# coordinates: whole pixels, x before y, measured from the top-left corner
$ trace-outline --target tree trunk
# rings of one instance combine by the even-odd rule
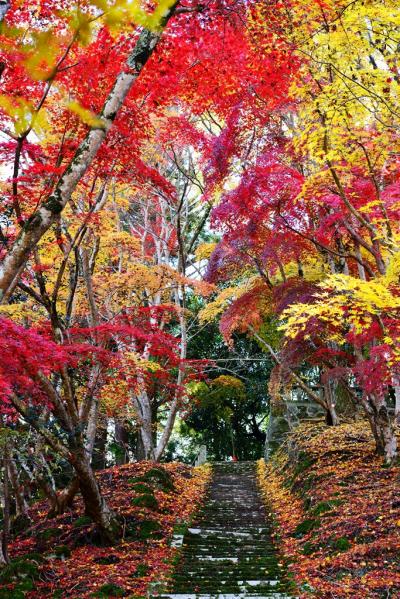
[[[3,548],[3,543],[0,543],[0,567],[3,566],[7,565],[9,562],[7,554],[5,556]]]
[[[400,427],[400,381],[399,377],[395,376],[397,377],[393,377],[393,387],[395,398],[395,410],[394,414],[395,422],[398,427]]]
[[[324,386],[324,390],[326,403],[326,422],[328,426],[336,426],[339,424],[339,420],[338,416],[336,412],[336,407],[335,400],[332,393],[331,382],[327,381]]]
[[[154,460],[155,452],[152,419],[152,411],[150,399],[145,388],[144,381],[139,378],[139,382],[142,388],[139,394],[132,394],[132,400],[135,408],[139,429],[143,454],[143,459],[148,460]]]
[[[103,540],[108,544],[112,544],[120,538],[121,534],[121,527],[114,512],[109,507],[101,494],[99,485],[91,466],[84,454],[78,452],[71,457],[71,462],[76,472],[79,483],[79,488],[81,492],[85,508],[85,514],[91,518],[97,527]]]
[[[135,457],[137,461],[140,461],[145,460],[145,451],[142,438],[141,432],[139,429],[137,432],[137,440],[135,452]]]
[[[92,461],[92,465],[95,470],[100,470],[106,468],[106,456],[107,434],[107,422],[105,422],[104,426],[100,425],[97,431],[93,450]]]
[[[385,464],[392,465],[397,456],[397,440],[393,421],[388,411],[385,399],[381,399],[371,395],[362,402],[367,414],[375,441],[376,447],[376,452],[380,455],[384,456]]]
[[[8,461],[9,482],[10,481],[13,491],[15,499],[16,516],[24,516],[29,520],[30,518],[28,512],[28,505],[25,498],[23,486],[20,482],[16,465],[14,460],[11,455]]]
[[[182,294],[182,307],[179,295],[179,289],[175,289],[175,303],[180,311],[179,316],[181,337],[180,344],[180,358],[182,362],[179,366],[176,384],[179,389],[183,384],[186,370],[183,362],[186,358],[187,354],[187,334],[185,308],[186,301],[185,298],[185,289],[183,285],[181,288]],[[155,451],[155,456],[156,462],[160,460],[170,439],[178,412],[181,398],[177,392],[171,404],[168,415],[167,420]],[[182,273],[185,274],[184,265],[182,268]]]
[[[10,497],[9,474],[9,453],[6,445],[4,449],[3,468],[3,499],[4,503],[3,508],[3,526],[1,538],[1,542],[0,563],[6,564],[9,563],[8,550],[8,546],[10,531]]]
[[[115,441],[118,447],[116,455],[116,464],[121,465],[125,464],[129,462],[129,456],[128,452],[129,440],[127,431],[125,426],[119,422],[115,420]]]
[[[388,412],[386,406],[381,406],[377,413],[375,418],[377,435],[379,440],[377,446],[378,453],[384,456],[385,462],[388,466],[392,464],[397,456],[397,440],[392,421]]]
[[[90,464],[92,456],[88,454],[86,440],[84,436],[80,433],[69,438],[69,447],[64,446],[57,437],[50,432],[47,428],[43,427],[38,419],[29,416],[27,406],[16,395],[12,395],[11,399],[14,406],[21,414],[36,430],[47,442],[56,453],[68,461],[74,470],[79,483],[79,487],[81,492],[85,507],[86,514],[91,517],[97,526],[103,539],[109,543],[116,541],[121,535],[121,529],[116,517],[101,495],[100,489],[92,468]]]
[[[54,495],[49,497],[51,504],[51,509],[49,513],[50,516],[62,514],[64,513],[66,509],[71,507],[74,499],[79,490],[79,480],[76,476],[70,481],[69,485],[60,492]]]
[[[142,441],[144,458],[146,460],[154,460],[155,450],[153,442],[152,428],[151,423],[151,418],[142,423],[140,430],[141,440]]]

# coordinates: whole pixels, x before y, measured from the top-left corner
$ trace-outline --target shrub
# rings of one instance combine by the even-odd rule
[[[154,538],[160,537],[161,525],[160,527],[159,523],[153,520],[148,520],[140,522],[138,534],[141,539]]]
[[[170,473],[164,469],[159,467],[153,467],[146,472],[141,478],[142,481],[147,482],[154,484],[164,491],[173,491],[175,488]]]
[[[148,485],[142,482],[137,482],[133,484],[132,489],[135,493],[142,494],[150,494],[153,492],[152,488]]]
[[[334,508],[344,503],[340,500],[334,499],[335,500],[323,501],[319,503],[311,510],[314,515],[317,516],[321,515],[330,511]]]
[[[294,537],[301,537],[313,530],[319,527],[321,523],[320,520],[311,519],[307,519],[302,522],[298,524],[293,534]]]
[[[303,551],[302,549],[304,555],[309,556],[316,552],[318,550],[318,546],[315,545],[310,542],[306,542],[303,547]]]
[[[89,516],[85,515],[83,515],[75,520],[73,524],[74,527],[76,528],[90,525],[91,523],[92,525],[92,520]]]
[[[147,575],[149,570],[149,566],[147,564],[143,564],[143,563],[138,565],[135,571],[132,575],[133,578],[139,578],[143,577]]]
[[[154,495],[152,494],[146,493],[133,498],[131,502],[133,506],[141,507],[145,507],[149,509],[154,509],[154,510],[158,508],[158,502]]]
[[[49,528],[42,531],[37,535],[39,540],[43,541],[47,541],[53,538],[59,534],[59,529],[55,528]]]
[[[32,561],[26,560],[14,560],[4,568],[0,573],[0,582],[8,583],[17,580],[21,578],[28,578],[34,579],[38,577],[38,565]]]
[[[351,544],[349,540],[345,537],[339,537],[339,538],[331,540],[330,544],[333,549],[338,552],[346,551],[350,548]]]
[[[121,587],[113,583],[106,583],[99,588],[98,592],[93,595],[96,597],[101,597],[99,598],[108,597],[122,597],[126,595],[125,590]]]

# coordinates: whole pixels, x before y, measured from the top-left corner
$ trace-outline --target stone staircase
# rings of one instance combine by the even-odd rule
[[[255,466],[255,462],[227,462],[214,464],[213,469],[214,473],[207,501],[193,526],[184,537],[181,560],[175,571],[171,592],[163,594],[159,599],[223,599],[246,598],[261,599],[265,598],[286,599],[292,597],[288,581],[271,537],[271,523],[267,521],[260,494],[257,488]]]

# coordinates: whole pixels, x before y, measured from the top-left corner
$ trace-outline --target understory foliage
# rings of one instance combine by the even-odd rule
[[[258,463],[258,480],[267,506],[276,520],[277,534],[282,551],[296,582],[300,598],[321,597],[328,599],[339,597],[357,597],[380,598],[384,596],[395,597],[400,593],[399,559],[400,535],[399,468],[383,468],[375,453],[373,437],[365,422],[352,423],[328,429],[321,424],[303,424],[289,437],[287,442],[266,466],[263,460]]]
[[[81,505],[77,502],[73,509],[61,516],[46,519],[47,505],[44,501],[35,504],[31,510],[31,526],[17,535],[10,546],[11,563],[0,574],[0,597],[19,598],[28,593],[29,598],[54,597],[105,597],[116,596],[135,597],[144,596],[149,588],[162,589],[170,574],[178,551],[171,546],[172,535],[190,522],[192,516],[203,500],[211,470],[206,466],[193,469],[173,462],[162,467],[153,462],[139,462],[102,471],[99,477],[104,495],[111,507],[124,521],[123,539],[119,545],[112,549],[102,546],[93,522],[90,518],[81,515]]]

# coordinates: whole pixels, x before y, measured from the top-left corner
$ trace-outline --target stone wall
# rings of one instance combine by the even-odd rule
[[[271,408],[266,434],[265,453],[265,459],[268,460],[271,455],[285,440],[288,432],[297,426],[301,420],[305,420],[324,417],[325,413],[321,406],[311,401],[292,400],[282,401],[278,403],[274,402]]]

